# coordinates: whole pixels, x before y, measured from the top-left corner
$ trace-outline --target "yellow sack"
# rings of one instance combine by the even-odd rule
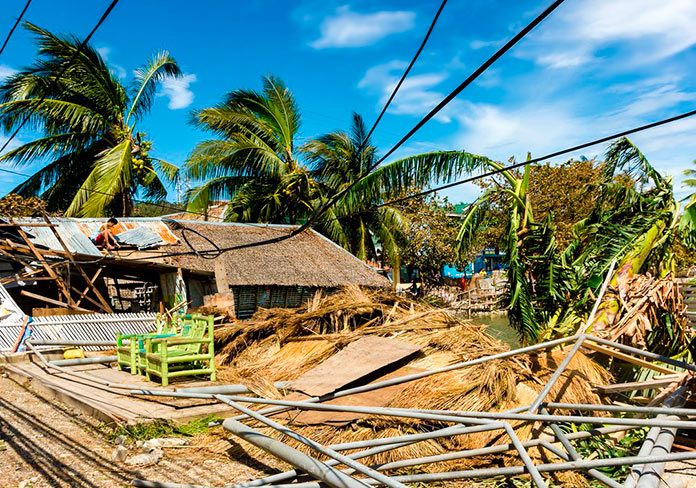
[[[82,349],[77,348],[73,348],[71,349],[67,349],[64,353],[64,359],[78,359],[83,358],[85,357],[84,352]]]

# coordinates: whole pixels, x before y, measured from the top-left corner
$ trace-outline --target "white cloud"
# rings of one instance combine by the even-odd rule
[[[110,60],[111,49],[108,47],[97,47],[96,50],[104,60],[111,71],[114,74],[120,79],[124,79],[127,75],[126,69],[122,66],[117,64]]]
[[[580,0],[561,9],[530,40],[531,44],[518,50],[518,55],[533,59],[540,65],[555,68],[573,68],[599,58],[602,50],[609,48],[618,49],[622,54],[622,63],[641,64],[658,61],[688,49],[696,44],[696,2],[689,0]]]
[[[536,157],[567,145],[583,141],[583,135],[588,134],[588,125],[581,119],[574,116],[567,106],[549,104],[542,106],[534,104],[521,106],[514,109],[506,109],[490,104],[465,102],[457,117],[463,131],[455,138],[455,147],[505,161],[512,155],[522,158],[528,150]]]
[[[320,26],[321,37],[309,44],[314,48],[319,49],[334,47],[361,47],[370,45],[392,34],[403,32],[409,30],[414,27],[415,13],[408,11],[381,11],[369,14],[354,13],[347,5],[338,8],[333,16],[326,18]]]
[[[2,64],[0,64],[0,81],[4,80],[4,79],[17,73],[17,70],[14,69],[9,66]]]
[[[195,74],[184,74],[178,78],[167,78],[162,83],[162,89],[161,96],[167,96],[169,99],[168,108],[174,110],[186,108],[192,104],[194,98],[194,94],[189,88],[191,83],[195,82],[197,78]]]
[[[400,88],[389,109],[389,113],[409,115],[422,115],[433,108],[445,95],[435,88],[448,76],[444,73],[434,72],[408,76]],[[358,87],[379,95],[379,102],[382,106],[388,99],[407,65],[404,61],[394,60],[387,63],[370,68],[359,82]],[[448,122],[452,119],[447,112],[440,112],[436,119],[442,122]]]
[[[497,47],[502,46],[506,39],[500,39],[498,40],[474,40],[469,43],[471,49],[477,50],[489,47]]]

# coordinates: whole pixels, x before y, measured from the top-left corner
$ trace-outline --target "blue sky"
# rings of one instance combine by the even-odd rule
[[[352,110],[371,122],[422,38],[440,2],[436,0],[366,1],[299,1],[122,0],[91,42],[101,51],[116,74],[128,82],[134,70],[158,50],[168,49],[187,75],[164,86],[150,114],[140,126],[153,140],[155,154],[180,166],[195,143],[206,136],[188,124],[191,110],[217,104],[230,89],[260,88],[262,76],[271,73],[281,77],[296,96],[303,115],[301,140],[348,126]],[[396,157],[434,149],[462,149],[500,159],[524,158],[528,151],[536,156],[694,108],[696,88],[696,3],[692,0],[569,0],[397,152]],[[375,134],[375,142],[385,151],[479,64],[549,3],[536,0],[450,0],[424,53]],[[685,196],[681,173],[696,157],[696,122],[696,117],[632,137],[659,170],[675,177],[677,197]],[[34,0],[25,18],[52,31],[85,36],[109,2],[105,0]],[[0,60],[0,78],[32,62],[36,48],[27,32],[18,29]],[[0,33],[4,38],[25,0],[3,0]],[[471,185],[447,191],[451,201],[471,200],[478,190]],[[0,195],[10,190],[21,179],[0,172]],[[587,158],[602,154],[606,146],[583,151]],[[32,135],[23,133],[19,140],[27,140]]]

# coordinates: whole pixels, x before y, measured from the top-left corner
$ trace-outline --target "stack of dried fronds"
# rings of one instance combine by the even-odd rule
[[[252,345],[272,336],[280,345],[286,342],[298,341],[320,334],[325,338],[338,342],[339,348],[363,334],[377,334],[386,335],[396,332],[445,328],[454,324],[455,320],[449,313],[381,290],[367,289],[351,286],[342,289],[335,293],[318,292],[305,306],[295,309],[280,308],[259,310],[251,320],[223,327],[216,331],[215,342],[219,362],[224,365],[232,362],[240,352]]]
[[[245,383],[261,396],[274,397],[283,396],[271,386],[273,382],[295,379],[364,334],[374,333],[413,343],[421,347],[421,353],[408,363],[408,368],[427,370],[506,351],[510,347],[485,333],[483,326],[457,317],[445,311],[382,292],[347,287],[333,295],[318,294],[305,308],[262,310],[251,320],[239,326],[223,327],[216,336],[220,362],[230,366],[220,368],[220,379],[226,382]],[[426,377],[404,385],[384,406],[413,408],[487,411],[506,410],[531,403],[569,350],[570,344],[563,350],[543,351],[538,354],[516,356]],[[294,429],[319,442],[326,444],[365,440],[437,429],[443,426],[435,422],[372,416],[366,416],[341,424],[292,425]],[[548,396],[547,400],[574,403],[599,403],[600,399],[592,390],[593,386],[610,382],[610,374],[586,355],[578,353]],[[494,443],[509,442],[503,433],[497,431],[422,442],[384,453],[364,461],[369,464],[475,448]],[[489,459],[474,458],[427,466],[423,470],[463,469],[492,463],[519,464],[519,458],[508,455]],[[540,424],[518,423],[512,424],[520,438],[527,439],[539,434]],[[282,440],[308,452],[307,448],[286,438]],[[351,397],[344,397],[339,403],[351,404]],[[541,458],[541,453],[532,450],[531,455]],[[575,485],[579,480],[571,473],[571,478]],[[273,431],[264,430],[268,435],[277,436]]]
[[[670,356],[684,351],[693,334],[688,327],[685,314],[686,308],[678,284],[671,275],[658,279],[648,274],[628,276],[618,274],[616,285],[609,289],[603,303],[612,305],[613,311],[609,317],[609,323],[596,331],[610,340]]]

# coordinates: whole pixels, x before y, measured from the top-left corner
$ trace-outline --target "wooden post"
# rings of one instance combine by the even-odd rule
[[[215,262],[214,269],[216,283],[217,293],[211,297],[210,304],[222,310],[226,310],[231,317],[235,317],[235,302],[234,295],[230,287],[226,269],[224,261],[218,258]]]
[[[392,288],[395,293],[398,292],[398,286],[401,280],[400,277],[401,260],[398,250],[392,258]]]
[[[225,267],[224,261],[220,259],[215,259],[214,270],[217,292],[220,293],[227,293],[230,291],[226,268]]]
[[[50,226],[51,229],[54,235],[66,253],[69,260],[79,272],[82,277],[87,283],[88,289],[92,290],[92,291],[99,301],[103,310],[108,313],[114,313],[108,302],[99,291],[93,282],[78,263],[76,261],[72,253],[54,226]],[[43,214],[43,218],[47,224],[51,224],[50,220],[46,214]],[[84,294],[80,299],[84,298]]]
[[[59,291],[65,296],[67,303],[66,305],[70,308],[77,308],[72,300],[70,292],[62,278],[48,265],[44,257],[31,241],[28,236],[20,226],[16,227],[17,232],[22,238],[31,251],[40,263],[49,276],[55,279]],[[9,222],[16,225],[16,223],[11,217]]]

